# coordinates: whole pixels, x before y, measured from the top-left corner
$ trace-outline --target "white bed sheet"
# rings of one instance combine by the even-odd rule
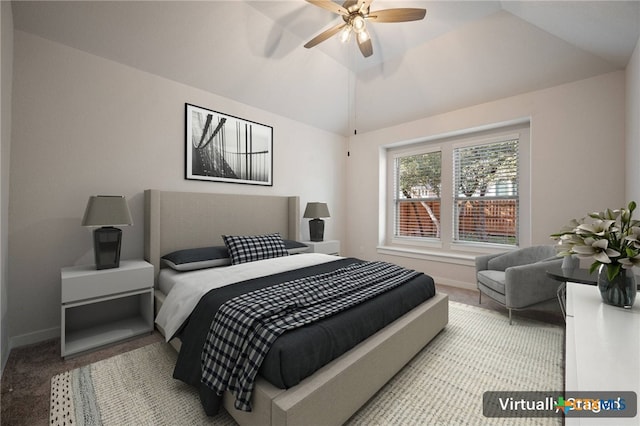
[[[188,272],[181,272],[167,267],[161,269],[158,278],[158,289],[167,296],[171,290],[176,282],[176,278],[180,275]]]
[[[160,273],[159,288],[169,290],[155,321],[165,332],[165,337],[167,341],[172,337],[193,310],[201,298],[210,290],[246,280],[338,260],[338,256],[316,253],[305,253],[222,267],[204,269],[186,272],[179,272],[175,271]]]

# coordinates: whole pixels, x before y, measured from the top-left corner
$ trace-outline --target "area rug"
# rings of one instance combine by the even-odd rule
[[[518,318],[511,327],[504,314],[450,301],[449,323],[441,333],[349,420],[348,425],[561,425],[560,418],[485,418],[482,413],[482,396],[485,391],[534,391],[563,390],[563,327]],[[195,390],[171,378],[176,354],[168,344],[157,343],[55,376],[51,380],[50,425],[235,425],[234,420],[225,412],[210,418],[204,415]]]

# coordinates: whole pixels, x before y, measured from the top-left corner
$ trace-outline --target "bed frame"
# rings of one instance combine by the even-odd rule
[[[448,297],[438,292],[434,296],[295,386],[287,390],[279,389],[258,376],[253,395],[253,412],[238,411],[233,406],[233,397],[226,393],[224,399],[225,408],[240,425],[251,424],[269,425],[343,424],[448,324]],[[299,197],[239,195],[145,190],[145,259],[154,266],[156,281],[156,313],[166,297],[157,289],[157,277],[161,267],[160,256],[181,249],[223,244],[221,234],[250,235],[278,232],[285,238],[297,240],[300,236]],[[179,342],[173,346],[179,351]]]

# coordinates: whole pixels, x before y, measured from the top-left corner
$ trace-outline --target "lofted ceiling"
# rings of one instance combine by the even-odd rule
[[[452,110],[561,84],[625,68],[640,36],[640,1],[374,1],[371,10],[401,7],[427,8],[427,16],[423,21],[403,23],[369,23],[373,43],[373,56],[363,59],[354,42],[342,45],[336,36],[309,50],[302,47],[310,38],[341,21],[338,16],[301,0],[273,1],[220,1],[43,1],[13,1],[14,28],[108,59],[339,134],[361,133]]]

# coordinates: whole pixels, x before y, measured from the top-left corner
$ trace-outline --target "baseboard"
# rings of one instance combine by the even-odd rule
[[[10,350],[16,348],[49,340],[60,337],[61,333],[60,327],[53,327],[53,328],[41,330],[34,332],[16,336],[10,337],[9,342],[9,346]]]
[[[9,356],[11,348],[6,349],[8,350],[3,350],[1,354],[2,358],[0,361],[0,384],[2,379],[4,372]]]

